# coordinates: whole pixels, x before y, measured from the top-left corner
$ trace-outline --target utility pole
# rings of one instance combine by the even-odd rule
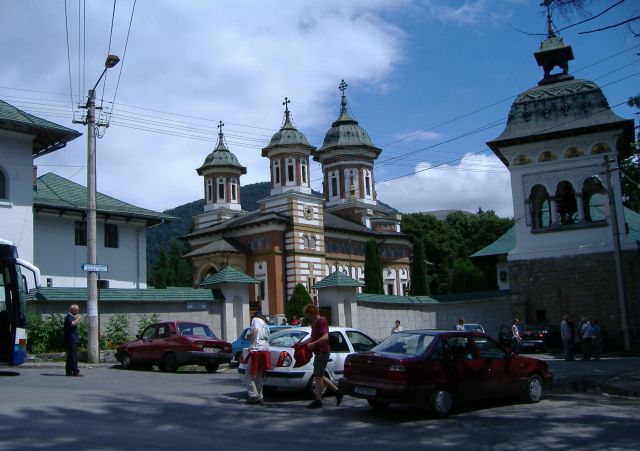
[[[105,64],[105,68],[93,88],[88,91],[88,99],[85,108],[87,109],[86,120],[77,122],[87,125],[87,216],[87,264],[95,266],[97,263],[96,196],[96,128],[100,126],[107,126],[107,123],[96,123],[95,114],[95,90],[108,69],[114,67],[120,60],[116,55],[108,55]],[[87,271],[87,305],[88,327],[88,363],[99,363],[99,332],[97,286],[97,273],[93,271]]]
[[[612,170],[610,166],[611,161],[608,155],[605,155],[605,162],[604,164],[606,172],[607,186],[610,211],[615,263],[616,265],[617,286],[621,325],[624,343],[624,349],[628,351],[631,347],[626,304],[626,298],[622,260],[617,209],[611,175]]]

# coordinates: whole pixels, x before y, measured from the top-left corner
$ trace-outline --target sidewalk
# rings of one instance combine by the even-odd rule
[[[554,376],[553,392],[596,392],[622,396],[640,397],[640,357],[629,357],[612,354],[602,356],[600,360],[581,361],[583,360],[567,361],[561,358],[555,358],[551,355],[529,356],[539,358],[547,362]]]

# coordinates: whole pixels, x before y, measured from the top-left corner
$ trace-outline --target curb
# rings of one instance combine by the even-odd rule
[[[560,394],[577,393],[597,393],[615,396],[632,397],[640,397],[640,388],[631,387],[622,381],[621,384],[615,384],[610,382],[596,381],[589,379],[578,379],[580,380],[567,381],[558,384],[554,384],[550,390],[551,392]]]

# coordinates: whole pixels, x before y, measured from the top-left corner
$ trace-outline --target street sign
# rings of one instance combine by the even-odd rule
[[[81,270],[88,272],[108,272],[108,267],[107,265],[97,264],[90,264],[86,263],[81,266]]]

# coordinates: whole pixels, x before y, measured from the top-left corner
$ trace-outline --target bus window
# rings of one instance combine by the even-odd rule
[[[5,274],[6,270],[5,269],[0,277],[0,312],[4,312],[6,309],[6,303],[7,295],[6,290],[8,290],[7,284],[5,284]]]

